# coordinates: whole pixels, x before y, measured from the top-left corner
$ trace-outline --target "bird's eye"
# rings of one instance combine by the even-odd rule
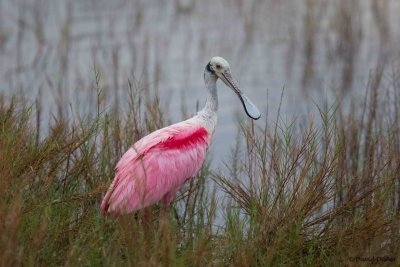
[[[216,64],[216,68],[219,70],[223,67],[219,64]]]

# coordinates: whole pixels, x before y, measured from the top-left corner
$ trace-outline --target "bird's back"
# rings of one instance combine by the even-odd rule
[[[174,194],[187,179],[195,175],[201,167],[205,159],[206,151],[210,141],[210,136],[205,128],[195,120],[191,119],[158,130],[144,137],[135,143],[121,158],[116,167],[116,175],[103,200],[101,207],[104,213],[108,213],[114,215],[118,215],[131,212],[147,206],[159,201],[168,194]]]

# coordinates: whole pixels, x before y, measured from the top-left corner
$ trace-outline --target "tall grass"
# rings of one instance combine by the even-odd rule
[[[242,121],[236,148],[227,164],[227,172],[212,172],[207,162],[200,173],[186,185],[170,209],[167,219],[160,218],[160,208],[156,205],[119,219],[109,219],[101,216],[99,209],[102,196],[113,178],[114,166],[121,155],[131,144],[150,131],[165,125],[168,121],[156,98],[147,97],[137,82],[129,83],[127,94],[128,109],[119,112],[105,107],[105,94],[99,83],[100,78],[95,70],[96,114],[84,118],[73,115],[71,120],[56,116],[49,127],[49,134],[39,137],[40,104],[28,104],[16,98],[0,98],[0,265],[5,266],[103,265],[110,266],[130,265],[135,266],[276,266],[316,266],[351,264],[355,257],[386,257],[391,264],[399,263],[400,161],[399,106],[393,99],[399,98],[398,87],[382,97],[379,91],[382,71],[372,77],[367,96],[362,109],[355,109],[345,113],[338,105],[320,108],[320,119],[284,120],[280,114],[273,120],[267,116],[265,129]],[[216,191],[225,192],[223,199]]]
[[[351,102],[347,109],[348,91],[365,92],[359,86],[366,68],[398,57],[396,28],[395,1],[286,1],[226,1],[218,6],[211,0],[198,5],[195,1],[175,1],[172,9],[146,1],[118,1],[109,6],[69,1],[62,8],[52,2],[20,0],[16,4],[0,1],[0,81],[0,266],[267,266],[336,266],[382,262],[400,266],[400,80],[398,67],[391,73],[378,69],[371,74],[364,100]],[[339,100],[336,105],[319,107],[319,118],[286,118],[279,109],[277,116],[267,115],[264,123],[240,120],[237,141],[224,169],[215,171],[209,156],[200,173],[186,184],[171,207],[167,219],[160,218],[160,208],[156,205],[139,212],[115,220],[100,216],[100,202],[112,179],[117,161],[128,147],[143,136],[176,120],[158,95],[158,88],[167,98],[172,87],[186,88],[181,100],[194,93],[195,63],[221,53],[237,64],[242,81],[254,81],[255,90],[276,84],[265,84],[273,76],[278,85],[287,82],[304,94],[311,89],[318,90],[331,83]],[[93,78],[88,74],[91,60],[95,61]],[[182,116],[188,119],[190,112],[182,105]],[[124,82],[133,73],[143,76]],[[221,121],[228,117],[221,111]]]
[[[228,238],[226,244],[229,264],[269,266],[281,265],[290,266],[309,265],[326,266],[351,264],[356,256],[370,257],[382,255],[391,257],[390,263],[394,264],[399,254],[399,184],[400,164],[398,111],[397,104],[389,99],[399,92],[397,88],[388,97],[378,97],[378,89],[382,73],[378,73],[372,78],[369,96],[366,100],[363,112],[352,110],[346,115],[336,106],[320,108],[321,125],[316,126],[311,118],[306,127],[299,127],[296,119],[285,121],[278,115],[274,123],[256,132],[252,129],[242,125],[242,131],[248,143],[243,152],[235,150],[232,166],[240,166],[230,178],[216,173],[214,179],[230,198],[226,209],[227,235],[236,237],[234,242]],[[372,263],[367,260],[363,264]]]

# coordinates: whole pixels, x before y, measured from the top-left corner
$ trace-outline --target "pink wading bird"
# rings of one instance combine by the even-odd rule
[[[109,214],[115,216],[133,212],[163,200],[163,213],[166,214],[167,209],[174,197],[185,181],[197,174],[205,159],[207,149],[210,144],[217,122],[217,112],[218,104],[216,83],[219,78],[236,93],[243,105],[246,113],[249,117],[255,120],[259,119],[261,115],[258,109],[240,89],[236,81],[232,78],[228,62],[220,57],[213,57],[206,66],[204,76],[207,92],[205,107],[195,116],[187,120],[158,130],[144,137],[135,143],[122,157],[116,167],[116,174],[102,202],[101,207],[103,214]]]

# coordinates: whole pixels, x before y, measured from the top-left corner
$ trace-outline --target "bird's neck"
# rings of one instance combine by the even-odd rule
[[[216,85],[217,79],[215,75],[207,75],[209,76],[205,76],[205,81],[207,93],[205,106],[202,111],[206,113],[217,113],[218,107],[218,102],[217,89]]]
[[[206,87],[207,94],[206,101],[204,108],[195,116],[197,121],[204,126],[210,135],[210,140],[215,130],[217,122],[217,117],[218,103],[216,83],[217,79],[215,75],[210,74],[206,72],[204,76]]]

